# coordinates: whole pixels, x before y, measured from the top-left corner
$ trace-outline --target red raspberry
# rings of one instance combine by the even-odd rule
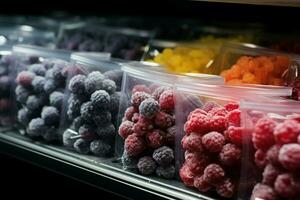
[[[19,73],[16,80],[17,80],[18,83],[24,87],[30,87],[33,80],[35,76],[35,74],[31,72],[27,71],[23,71]]]
[[[155,117],[154,122],[156,126],[162,129],[165,129],[172,126],[174,123],[174,118],[173,116],[161,111],[157,113]]]
[[[254,187],[250,200],[278,200],[277,196],[274,190],[269,186],[261,184],[258,184]]]
[[[145,85],[141,85],[143,84],[139,85],[135,85],[132,90],[132,94],[136,93],[137,92],[144,92],[150,94],[150,89]]]
[[[139,119],[140,114],[138,113],[134,113],[131,120],[133,123],[137,123]]]
[[[164,140],[162,131],[161,131],[157,129],[154,130],[146,135],[146,140],[149,147],[150,145],[150,147],[155,149],[160,147],[164,145]]]
[[[273,145],[267,152],[266,157],[267,161],[273,164],[273,165],[280,166],[279,159],[279,153],[281,146],[282,145]]]
[[[257,151],[256,149],[255,156],[255,162],[258,168],[262,169],[266,166],[267,162],[266,158],[266,154],[263,150],[259,149]]]
[[[229,144],[224,145],[219,155],[220,162],[224,165],[228,166],[232,166],[239,163],[239,162],[241,158],[241,149],[237,146],[233,144],[227,143]]]
[[[137,123],[136,124],[135,123],[133,127],[134,133],[136,133],[138,135],[142,136],[146,134],[149,131],[153,129],[153,126],[150,120],[146,118],[142,117],[144,116],[139,116],[139,119]]]
[[[234,183],[231,182],[230,179],[225,179],[224,181],[217,186],[216,190],[219,195],[226,198],[231,198],[233,196],[235,187]]]
[[[226,139],[232,143],[236,144],[237,145],[242,146],[243,142],[243,130],[245,130],[241,127],[237,127],[232,126],[228,127],[227,132],[226,130],[224,134],[226,137]]]
[[[300,126],[298,122],[294,120],[286,120],[282,123],[278,124],[274,130],[275,141],[281,144],[285,144],[290,143],[297,142],[297,138],[300,134]]]
[[[296,180],[295,179],[292,174],[286,173],[284,174],[282,174],[277,177],[275,182],[274,185],[275,190],[282,198],[289,199],[294,199],[294,198],[298,199],[300,194],[300,181]]]
[[[137,156],[142,153],[145,149],[146,146],[144,140],[140,137],[135,134],[131,134],[133,135],[129,135],[125,140],[124,148],[129,156]]]
[[[228,121],[228,125],[231,126],[233,126],[240,127],[241,113],[242,112],[238,109],[231,111],[227,114],[227,116],[226,117]]]
[[[206,133],[209,131],[209,123],[207,117],[204,115],[196,115],[186,122],[184,126],[184,131],[185,129],[186,134],[189,134],[193,132],[201,134]]]
[[[151,92],[151,93],[155,91],[159,86],[160,88],[160,85],[156,83],[151,83],[153,84],[149,85],[149,89]]]
[[[124,139],[125,139],[130,135],[133,133],[133,126],[134,126],[133,122],[129,121],[126,121],[122,122],[122,123],[119,128],[119,131],[118,132],[120,136]]]
[[[202,109],[207,112],[208,112],[214,108],[216,107],[220,107],[218,104],[212,101],[209,101],[205,103]]]
[[[257,123],[254,128],[254,131],[252,135],[252,140],[255,148],[258,149],[267,149],[274,144],[274,140],[273,131],[276,126],[276,122],[274,120],[267,118],[261,118]]]
[[[211,164],[207,166],[204,171],[204,180],[210,183],[210,184],[217,185],[224,180],[225,176],[225,172],[220,165],[216,164]]]
[[[194,184],[193,182],[194,187],[195,187],[201,192],[205,192],[205,193],[212,189],[212,185],[205,181],[203,177],[204,176],[196,176],[194,179]]]
[[[228,112],[226,111],[224,107],[215,107],[211,109],[208,113],[209,115],[214,116],[224,116],[224,117],[226,116]]]
[[[164,139],[168,145],[173,146],[174,146],[175,142],[176,128],[177,127],[173,126],[169,128],[168,128],[166,133],[165,131]]]
[[[205,168],[208,164],[209,158],[205,154],[197,153],[189,153],[186,157],[186,158],[185,162],[191,172],[196,175],[202,175]]]
[[[210,130],[213,131],[221,132],[221,133],[225,131],[227,128],[228,122],[227,124],[227,119],[225,117],[221,116],[214,116],[210,118],[209,121]]]
[[[298,114],[293,114],[286,117],[289,119],[291,119],[297,121],[299,124],[300,122],[300,115]]]
[[[131,106],[127,108],[125,112],[124,116],[126,120],[132,121],[132,118],[134,114],[138,112],[138,109],[134,108],[136,107]]]
[[[203,151],[202,138],[200,135],[196,134],[193,134],[193,133],[189,135],[185,135],[182,140],[181,142],[183,149],[187,150],[191,152],[201,152]]]
[[[180,170],[179,173],[181,179],[186,186],[193,187],[194,181],[194,175],[189,169],[187,165],[183,164],[183,165]]]
[[[207,115],[207,112],[199,108],[198,108],[193,111],[189,113],[187,120],[189,120],[195,115],[200,115],[198,114]]]
[[[171,88],[166,86],[162,86],[157,88],[156,88],[152,94],[153,98],[158,101],[159,100],[162,93],[167,90],[170,90]]]
[[[294,171],[300,170],[300,144],[287,144],[282,146],[279,152],[279,160],[283,167],[289,170]]]
[[[277,177],[281,172],[278,168],[271,164],[268,164],[265,168],[263,172],[263,178],[262,183],[263,183],[272,187],[273,187],[275,181]]]
[[[172,112],[174,109],[174,97],[173,90],[167,90],[165,91],[161,94],[161,95],[159,99],[159,104],[161,109],[167,111]]]
[[[224,104],[224,108],[229,112],[232,111],[236,109],[239,109],[239,104],[234,102],[230,102],[225,105]]]
[[[221,151],[225,143],[225,139],[223,135],[217,132],[211,132],[207,134],[205,134],[202,138],[202,143],[205,148],[210,152],[215,153],[217,153]]]
[[[143,100],[144,101],[146,99],[150,98],[151,97],[150,94],[143,92],[135,92],[131,97],[131,102],[134,107],[139,108],[139,106]]]

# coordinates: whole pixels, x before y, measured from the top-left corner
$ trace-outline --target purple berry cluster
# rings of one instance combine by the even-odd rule
[[[80,74],[72,77],[68,84],[68,89],[70,90],[71,94],[68,100],[67,117],[71,125],[70,129],[66,130],[63,135],[63,142],[66,147],[83,154],[87,154],[91,153],[100,157],[110,156],[113,152],[115,133],[115,123],[118,112],[120,96],[120,92],[117,91],[117,87],[114,81],[105,77],[105,75],[98,71],[94,71],[86,75]]]

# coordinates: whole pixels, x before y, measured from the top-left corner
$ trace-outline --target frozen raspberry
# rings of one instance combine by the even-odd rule
[[[144,92],[150,94],[150,89],[145,85],[141,85],[143,84],[139,85],[135,85],[132,90],[132,94],[136,93],[137,92]]]
[[[211,109],[208,113],[209,115],[214,116],[224,116],[224,118],[227,114],[228,113],[227,110],[226,111],[224,107],[215,107]]]
[[[278,143],[285,144],[290,143],[297,142],[297,138],[300,134],[300,125],[297,121],[293,120],[286,120],[282,123],[278,124],[274,130],[274,134],[276,142]]]
[[[239,163],[239,162],[241,158],[241,149],[237,146],[233,144],[227,143],[229,144],[224,145],[219,155],[220,162],[224,165],[228,166],[232,166]]]
[[[297,139],[297,141],[300,145],[300,134]]]
[[[212,185],[205,181],[203,177],[204,176],[196,176],[194,179],[194,183],[193,183],[195,188],[196,188],[201,192],[205,192],[205,193],[212,189]]]
[[[225,179],[224,181],[217,186],[216,190],[219,195],[226,198],[231,198],[233,196],[235,187],[234,183],[231,182],[230,179]]]
[[[183,165],[180,170],[179,173],[179,175],[181,179],[186,186],[193,187],[194,183],[194,175],[189,169],[187,165]]]
[[[288,115],[287,118],[290,119],[297,121],[299,124],[300,122],[300,115],[298,114],[291,114],[293,115]]]
[[[216,153],[221,151],[225,143],[225,139],[223,135],[217,132],[211,132],[207,134],[205,134],[202,138],[202,143],[205,148],[210,152],[212,153]]]
[[[263,175],[263,178],[262,183],[270,186],[273,187],[273,185],[277,177],[281,172],[278,168],[271,164],[268,164],[265,168],[262,175]]]
[[[154,120],[154,124],[158,127],[162,129],[165,129],[172,126],[174,124],[174,120],[173,116],[161,111],[157,113]]]
[[[221,132],[222,133],[227,129],[227,125],[228,125],[226,117],[220,116],[214,116],[210,118],[209,121],[210,130],[213,131]]]
[[[146,134],[149,131],[153,129],[153,126],[150,120],[147,119],[142,116],[139,116],[139,120],[138,121],[133,127],[134,133],[136,133],[136,134],[141,136]]]
[[[287,169],[292,171],[296,171],[300,169],[300,144],[287,144],[282,146],[279,152],[279,160],[283,167]]]
[[[148,93],[142,92],[138,92],[134,93],[131,97],[131,102],[134,107],[138,108],[142,102],[146,99],[150,98],[151,97]]]
[[[236,109],[239,109],[239,104],[234,102],[230,102],[225,105],[224,104],[224,108],[229,112],[232,111]]]
[[[232,126],[228,127],[227,131],[225,131],[226,139],[230,141],[230,142],[240,146],[243,144],[243,128],[241,127],[237,127]]]
[[[139,113],[134,113],[132,118],[131,119],[131,120],[133,123],[137,123],[139,119],[140,115]]]
[[[161,94],[161,95],[159,99],[159,105],[162,110],[169,111],[173,111],[174,109],[174,97],[173,90],[167,90],[165,91]]]
[[[136,156],[140,154],[144,151],[146,146],[144,140],[140,137],[135,134],[131,134],[133,135],[129,135],[125,140],[125,142],[124,147],[126,151],[129,156]]]
[[[127,108],[124,115],[126,120],[132,121],[132,118],[135,112],[136,114],[138,111],[138,109],[134,108],[136,107],[131,106]]]
[[[149,175],[153,173],[154,173],[154,170],[155,172],[157,166],[156,165],[155,161],[149,156],[145,156],[145,157],[140,158],[137,165],[139,172],[143,175]]]
[[[146,139],[148,146],[149,146],[154,149],[158,148],[164,145],[164,139],[162,131],[158,130],[159,129],[155,129],[151,132],[147,133],[146,138]]]
[[[155,161],[160,165],[162,166],[166,166],[170,164],[171,164],[171,163],[174,159],[174,151],[170,148],[166,146],[163,146],[155,150],[154,151],[152,156]]]
[[[292,174],[286,173],[284,174],[278,175],[274,184],[275,191],[283,198],[290,199],[299,198],[300,192],[300,181],[295,179]]]
[[[258,184],[254,187],[250,200],[276,200],[278,199],[276,194],[274,190],[269,186],[261,184]]]
[[[133,122],[129,121],[126,121],[122,122],[122,123],[119,128],[119,131],[118,132],[120,136],[124,139],[125,139],[130,135],[133,133],[133,126],[134,126]]]
[[[205,168],[203,177],[205,181],[209,182],[211,184],[216,185],[223,181],[223,180],[225,177],[225,173],[223,169],[220,165],[216,164],[210,164]]]
[[[22,86],[26,88],[30,87],[33,80],[35,76],[35,74],[31,72],[27,71],[23,71],[19,73],[16,80],[17,80],[18,83]]]
[[[162,93],[167,90],[170,90],[171,88],[166,86],[163,86],[156,88],[152,94],[153,98],[158,101]]]
[[[208,119],[206,115],[196,115],[186,122],[184,126],[184,131],[185,129],[186,134],[189,134],[193,132],[201,134],[206,133],[209,131],[209,123]]]
[[[241,112],[239,109],[234,110],[229,112],[228,113],[226,117],[228,121],[228,125],[230,126],[234,126],[238,127],[240,126]]]
[[[267,152],[266,157],[267,161],[273,164],[274,165],[280,166],[279,159],[279,153],[281,146],[282,145],[273,145]]]
[[[183,149],[187,150],[191,152],[202,152],[203,150],[202,139],[201,135],[192,133],[192,134],[184,136],[181,142]]]
[[[190,113],[188,116],[187,120],[189,120],[195,115],[200,115],[198,114],[207,115],[207,112],[202,109],[198,108],[196,109],[191,112]]]
[[[139,107],[139,111],[140,115],[141,115],[147,118],[151,118],[155,116],[158,113],[159,109],[159,105],[157,101],[152,98],[149,98],[141,102],[140,106]]]
[[[216,107],[220,107],[218,104],[212,101],[209,101],[205,103],[202,109],[207,112],[208,112],[214,108]]]
[[[254,155],[256,165],[261,169],[262,169],[266,166],[267,162],[266,158],[266,154],[263,150],[259,149],[255,152],[255,157]]]
[[[256,123],[252,137],[252,141],[256,149],[267,149],[274,144],[274,140],[273,131],[276,125],[276,123],[274,120],[267,118],[262,118]]]
[[[186,155],[186,158],[185,162],[189,169],[193,174],[201,175],[208,164],[209,160],[208,156],[204,154],[198,153],[188,153],[190,154]]]

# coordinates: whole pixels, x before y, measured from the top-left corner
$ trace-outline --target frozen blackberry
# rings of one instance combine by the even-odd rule
[[[162,146],[164,147],[161,147],[155,150],[154,151],[152,156],[153,158],[159,165],[166,166],[170,164],[171,164],[174,159],[174,151],[170,148],[166,146]]]
[[[54,80],[50,79],[48,80],[46,80],[44,84],[44,91],[48,94],[49,94],[56,90],[57,88],[57,84]]]
[[[87,76],[83,75],[80,74],[75,76],[70,80],[69,85],[69,90],[75,94],[79,94],[78,95],[86,93],[85,92],[85,83],[86,77]]]
[[[68,147],[69,148],[73,148],[75,142],[78,138],[77,139],[78,133],[69,129],[67,129],[63,134],[63,142],[64,146]]]
[[[28,130],[27,134],[32,137],[40,136],[40,135],[46,131],[46,126],[43,119],[41,118],[36,118],[31,120],[28,126]]]
[[[89,102],[86,102],[81,105],[80,112],[81,116],[84,120],[89,121],[93,119],[94,109],[94,108],[91,101],[87,101]]]
[[[123,71],[121,70],[112,70],[108,71],[102,74],[106,77],[106,78],[112,80],[116,83],[117,89],[117,91],[120,91],[121,89],[123,75]]]
[[[73,120],[73,121],[71,125],[71,129],[75,131],[78,131],[79,128],[81,128],[79,127],[83,125],[84,121],[81,116],[77,117]]]
[[[145,157],[140,158],[137,165],[138,167],[139,172],[143,175],[151,175],[155,170],[157,166],[156,165],[155,161],[149,156],[145,156]]]
[[[102,139],[112,139],[115,135],[115,131],[116,131],[114,126],[113,124],[109,124],[103,127],[98,127],[96,132],[98,136]]]
[[[160,177],[167,179],[172,179],[174,177],[175,173],[175,167],[172,165],[168,166],[165,167],[161,166],[157,167],[156,172],[156,174]]]
[[[101,157],[108,156],[112,151],[112,146],[109,144],[101,140],[93,140],[95,141],[91,142],[90,147],[91,152],[96,155]]]
[[[78,132],[82,139],[86,140],[87,141],[91,141],[96,139],[97,137],[97,136],[95,132],[95,127],[91,125],[87,124],[83,124],[79,129]]]
[[[131,97],[131,102],[134,107],[139,108],[140,104],[146,99],[150,98],[151,97],[148,93],[142,92],[135,92]]]
[[[44,77],[40,76],[35,76],[35,77],[32,82],[32,85],[33,89],[36,93],[40,93],[44,91],[44,87],[46,80]]]
[[[31,119],[32,114],[27,108],[23,108],[19,110],[18,113],[18,122],[19,122],[25,126],[27,126],[29,122],[30,122],[32,118]]]
[[[46,131],[40,135],[43,137],[43,138],[45,142],[50,143],[51,143],[58,140],[58,130],[57,128],[53,126],[49,127],[47,125],[46,130]]]
[[[111,121],[112,117],[110,112],[108,111],[105,111],[101,112],[97,112],[93,117],[94,123],[98,126],[103,126],[109,123],[111,123]]]
[[[88,74],[87,78],[86,78],[84,83],[86,92],[89,94],[91,94],[98,90],[102,89],[102,83],[105,77],[104,76],[101,72],[97,71],[95,71]]]
[[[155,116],[158,113],[159,109],[159,105],[157,101],[156,102],[153,98],[149,98],[141,102],[141,103],[139,107],[139,111],[141,115],[147,118],[151,118]]]
[[[60,119],[60,114],[58,109],[52,106],[46,106],[42,109],[41,116],[44,121],[46,125],[57,125]]]
[[[51,93],[49,97],[50,105],[57,108],[57,109],[61,109],[63,101],[64,95],[63,93],[58,91],[53,91],[55,92]]]
[[[45,76],[46,72],[46,69],[44,65],[42,64],[34,64],[30,66],[29,67],[29,71],[34,73],[38,76]]]
[[[30,95],[30,90],[28,90],[22,86],[20,85],[18,85],[15,90],[16,98],[17,101],[23,104],[25,104],[29,95]]]
[[[72,94],[68,100],[68,107],[67,114],[69,119],[71,120],[79,116],[80,116],[80,110],[82,103],[82,102],[78,96]]]
[[[120,97],[121,99],[121,94],[120,92],[116,92],[110,95],[110,104],[109,109],[111,113],[116,114],[118,113],[119,109]]]
[[[94,106],[99,109],[105,109],[109,108],[110,104],[110,97],[108,93],[106,91],[102,90],[98,90],[96,91],[92,94],[90,99],[93,105]]]
[[[137,167],[138,159],[133,157],[130,157],[124,149],[121,159],[123,170],[126,170],[133,171],[137,170]]]
[[[42,95],[30,95],[27,99],[26,104],[27,108],[33,111],[36,111],[42,108],[47,102],[46,100],[47,100],[46,96]]]
[[[81,138],[80,138],[76,140],[73,146],[75,150],[79,153],[84,154],[88,154],[90,151],[90,142],[85,140]]]
[[[102,89],[109,93],[109,94],[113,94],[116,90],[116,86],[115,82],[109,79],[105,79],[104,81],[103,79],[102,85]]]

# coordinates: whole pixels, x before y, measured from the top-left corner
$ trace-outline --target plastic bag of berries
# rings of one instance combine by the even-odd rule
[[[120,65],[121,60],[115,60],[110,58],[108,54],[94,53],[73,53],[71,56],[71,60],[77,68],[81,70],[82,74],[74,74],[69,76],[67,86],[65,92],[67,96],[67,99],[64,104],[64,112],[62,120],[62,129],[66,130],[63,134],[63,143],[66,148],[82,154],[91,154],[102,157],[108,157],[113,155],[116,130],[117,115],[119,110],[120,93],[123,75]]]
[[[272,200],[291,199],[295,200],[300,198],[300,178],[299,174],[300,164],[300,107],[299,103],[290,101],[273,101],[275,100],[257,101],[244,101],[241,103],[242,117],[242,123],[245,128],[245,134],[249,135],[249,140],[245,142],[243,148],[245,149],[244,160],[242,164],[241,178],[241,182],[246,183],[239,193],[239,197],[243,199],[268,199]]]
[[[64,51],[59,51],[33,46],[18,45],[13,47],[13,55],[16,56],[16,61],[12,72],[15,77],[15,87],[13,88],[15,96],[15,106],[18,122],[17,127],[22,135],[23,134],[35,140],[42,140],[46,142],[55,142],[59,141],[59,134],[60,118],[62,110],[62,104],[65,96],[64,91],[67,77],[69,73],[74,73],[72,65],[68,61],[71,53]]]
[[[208,85],[185,82],[175,84],[176,88],[176,127],[178,152],[176,159],[179,169],[179,174],[181,179],[186,186],[193,188],[205,195],[218,198],[222,197],[227,198],[234,198],[237,194],[239,183],[240,169],[242,154],[243,135],[241,123],[239,103],[242,98],[267,98],[264,96],[270,96],[279,98],[280,95],[291,93],[291,89],[275,91],[268,89],[248,87],[241,87],[218,85]]]

